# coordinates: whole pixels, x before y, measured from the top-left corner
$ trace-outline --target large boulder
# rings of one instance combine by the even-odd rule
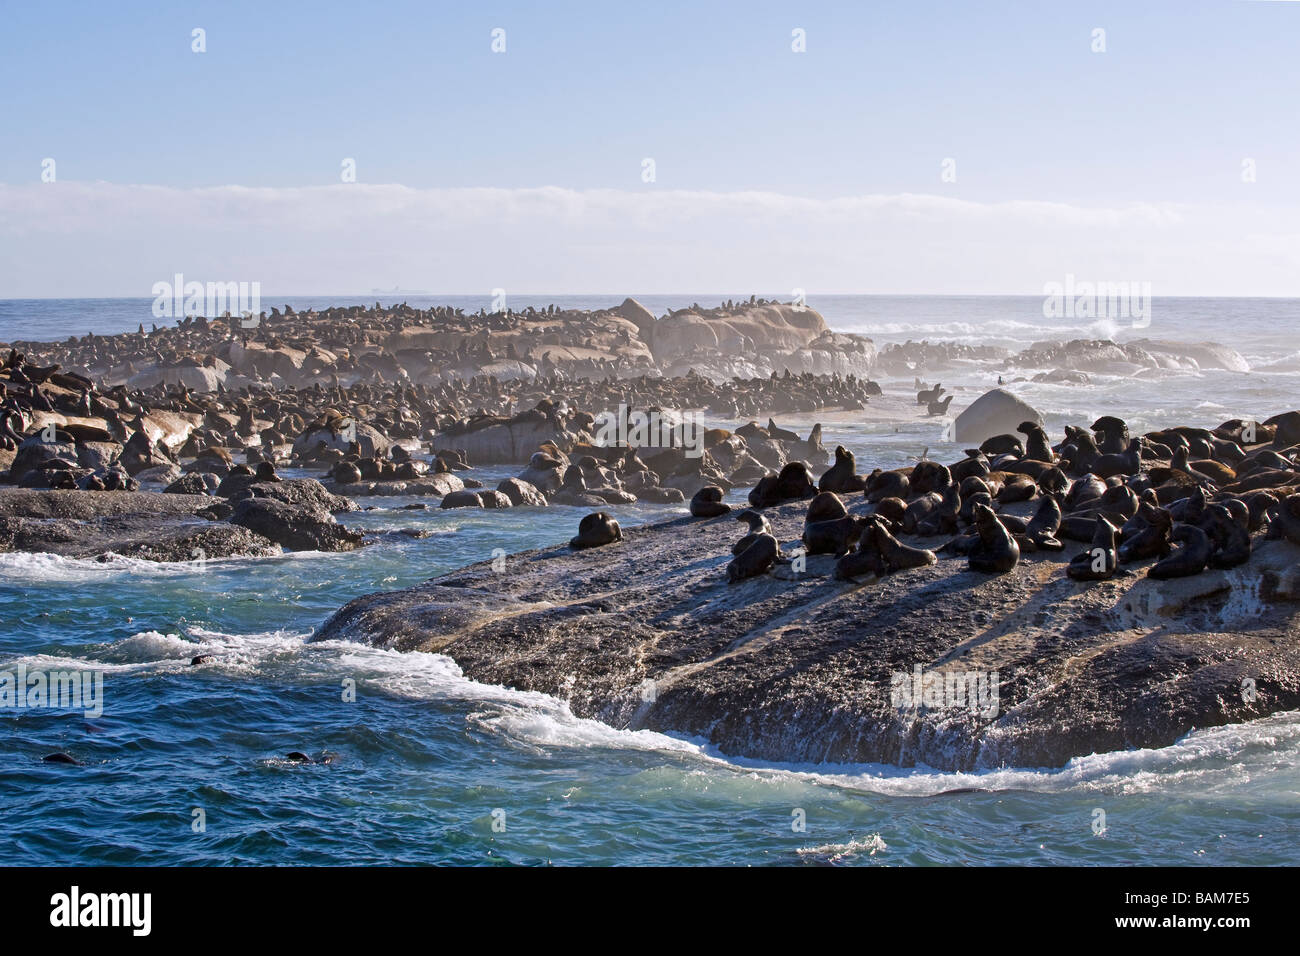
[[[647,343],[651,342],[653,329],[656,321],[655,316],[643,305],[636,300],[628,297],[619,306],[611,311],[615,314],[633,323],[637,328],[640,339]]]
[[[954,423],[953,440],[959,443],[977,444],[997,435],[1013,433],[1022,422],[1031,421],[1041,425],[1046,424],[1040,412],[1006,389],[998,388],[985,393],[958,415]]]
[[[327,449],[333,451],[348,452],[350,445],[349,436],[342,431],[334,431],[324,427],[310,427],[294,440],[292,451],[293,457],[311,459],[322,445]],[[361,457],[386,458],[393,441],[366,422],[355,422],[355,437]]]
[[[506,495],[514,506],[528,505],[542,507],[547,506],[547,500],[544,494],[534,485],[520,478],[509,478],[500,482],[497,487],[497,491]]]

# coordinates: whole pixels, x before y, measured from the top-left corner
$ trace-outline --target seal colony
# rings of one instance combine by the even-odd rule
[[[1300,588],[1300,412],[1136,434],[1116,415],[1070,425],[1054,444],[1039,414],[1004,389],[989,391],[956,417],[955,435],[978,434],[960,460],[866,471],[846,447],[825,448],[820,424],[803,434],[780,424],[790,410],[860,410],[887,397],[867,373],[989,359],[979,348],[909,343],[877,355],[866,340],[832,335],[812,310],[754,299],[650,317],[629,300],[616,310],[479,314],[402,307],[273,313],[249,331],[231,320],[185,319],[172,329],[7,348],[0,374],[0,549],[177,561],[293,550],[349,551],[373,541],[338,521],[371,494],[434,495],[442,508],[580,507],[585,514],[567,545],[470,567],[406,591],[357,598],[316,634],[449,654],[471,678],[567,697],[575,712],[616,725],[700,734],[731,753],[775,760],[924,762],[941,768],[1058,764],[1090,751],[1166,744],[1188,730],[1300,705],[1300,655],[1291,636]],[[998,671],[1003,680],[1000,714],[900,710],[889,703],[890,675],[915,668]],[[1183,358],[1160,346],[1068,343],[1029,350],[1036,364],[1234,363],[1230,352],[1206,346]],[[603,446],[596,441],[598,414],[619,407],[660,415],[666,447]],[[679,505],[684,517],[626,530],[604,509],[640,500]],[[916,389],[900,399],[920,421],[952,400],[943,387],[909,375]],[[700,408],[735,427],[705,429],[692,445],[681,412]],[[472,471],[484,463],[522,464],[519,474],[486,489]],[[285,467],[311,469],[318,478],[284,478]],[[1247,701],[1235,689],[1248,679],[1256,693]]]
[[[313,636],[448,654],[472,679],[563,696],[577,714],[629,729],[645,728],[703,736],[729,754],[778,761],[924,763],[940,769],[965,770],[1005,765],[1055,766],[1090,752],[1167,745],[1192,729],[1248,719],[1300,706],[1300,648],[1294,638],[1300,586],[1300,411],[1257,422],[1228,421],[1214,429],[1175,428],[1133,437],[1118,418],[1070,428],[1054,447],[1037,423],[991,438],[952,465],[925,459],[910,468],[860,475],[845,448],[817,482],[801,460],[760,478],[750,494],[751,508],[733,517],[715,487],[699,490],[688,517],[604,535],[604,544],[528,552],[508,559],[506,575],[477,564],[408,590],[360,597],[342,608]],[[918,666],[941,675],[952,668],[1001,674],[1001,709],[993,715],[959,708],[898,709],[890,699],[891,676]],[[579,538],[606,518],[590,515]]]

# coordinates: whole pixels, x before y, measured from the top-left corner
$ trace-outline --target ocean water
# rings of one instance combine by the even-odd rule
[[[305,639],[341,604],[361,594],[404,587],[490,556],[559,542],[572,535],[583,510],[563,507],[485,512],[404,510],[401,498],[361,501],[379,507],[342,518],[380,537],[360,552],[165,565],[123,560],[101,563],[40,555],[0,554],[0,669],[90,669],[104,674],[104,712],[0,709],[0,832],[12,863],[299,864],[320,863],[870,865],[985,864],[1296,864],[1300,855],[1300,713],[1281,714],[1244,725],[1195,731],[1168,748],[1084,756],[1057,770],[1016,766],[970,775],[876,765],[796,766],[754,762],[719,752],[705,741],[616,729],[574,716],[562,699],[470,682],[446,656],[387,652],[347,643],[308,644]],[[1147,380],[1097,380],[1089,387],[1013,385],[1047,414],[1050,429],[1109,411],[1150,422],[1216,423],[1248,407],[1268,414],[1297,406],[1294,372],[1186,373]],[[836,328],[870,333],[880,342],[947,338],[1022,346],[1045,337],[1038,300],[839,301],[809,299]],[[1165,317],[1157,299],[1151,326],[1132,337],[1229,341],[1260,367],[1294,353],[1295,303],[1281,300],[1194,300]],[[940,423],[900,404],[885,421],[827,423],[826,441],[850,446],[863,468],[896,466],[922,453],[956,457],[961,449],[943,444]],[[49,302],[0,302],[0,340],[79,334],[135,328],[134,300]],[[613,510],[625,525],[660,519],[683,509],[639,504]],[[283,759],[291,750],[338,755],[331,764],[300,765]],[[954,379],[958,395],[987,387],[983,371]],[[654,309],[721,297],[644,298]],[[617,298],[554,297],[564,304],[604,305]],[[70,753],[81,767],[41,762],[56,750]],[[489,486],[515,469],[474,471]],[[912,382],[886,381],[886,393],[905,393]],[[804,431],[819,415],[781,421]],[[343,700],[346,681],[355,682],[355,701]],[[200,652],[215,662],[190,668]]]

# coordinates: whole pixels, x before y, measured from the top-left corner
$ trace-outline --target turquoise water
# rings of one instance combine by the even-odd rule
[[[1025,863],[1265,865],[1300,861],[1300,713],[1283,714],[1245,725],[1199,731],[1161,750],[1094,755],[1053,771],[1019,767],[967,775],[877,766],[777,766],[730,758],[698,740],[619,730],[574,717],[562,700],[469,682],[448,658],[305,640],[341,603],[368,592],[405,587],[468,563],[568,539],[584,511],[565,507],[482,512],[401,509],[411,499],[372,499],[379,509],[343,516],[344,523],[381,533],[376,544],[356,553],[169,565],[122,561],[105,564],[35,555],[0,554],[0,668],[92,668],[104,672],[105,713],[0,710],[7,746],[0,750],[0,831],[10,863],[209,864],[241,863],[694,864],[936,864]],[[1091,389],[1025,385],[1053,428],[1088,415],[1122,409],[1155,423],[1217,424],[1234,404],[1264,404],[1270,413],[1296,404],[1290,375],[1207,373],[1152,382],[1100,381]],[[961,450],[940,443],[940,424],[909,412],[895,421],[827,427],[827,443],[844,442],[858,454],[860,468],[900,465],[924,449],[955,458]],[[636,506],[612,509],[625,525],[680,513],[680,507]],[[291,751],[338,754],[333,764],[301,765],[282,759]],[[43,763],[41,757],[56,750],[72,754],[82,766]],[[474,471],[489,486],[516,469]],[[1286,350],[1258,328],[1256,349]],[[214,655],[214,664],[189,667],[198,653]],[[342,699],[347,680],[356,681],[356,701]],[[418,540],[400,534],[402,528],[435,532]],[[194,832],[195,809],[203,811],[205,830]],[[804,431],[815,417],[785,422]]]

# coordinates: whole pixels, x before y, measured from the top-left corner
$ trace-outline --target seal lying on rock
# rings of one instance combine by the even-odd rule
[[[836,519],[817,521],[805,524],[802,539],[807,554],[834,554],[838,556],[845,555],[854,548],[865,528],[872,523],[872,519],[863,516],[846,515]]]
[[[789,463],[783,467],[778,475],[769,475],[760,480],[757,486],[748,494],[751,506],[758,508],[769,507],[787,501],[813,498],[818,492],[805,463],[796,461]]]
[[[754,535],[754,541],[742,552],[735,557],[727,566],[727,576],[730,584],[766,573],[781,556],[780,546],[775,537],[765,533]]]
[[[834,492],[825,491],[816,495],[811,502],[805,516],[805,523],[833,520],[844,516],[849,513],[843,502]]]
[[[895,571],[931,565],[937,563],[937,557],[933,551],[911,547],[897,540],[885,527],[881,520],[870,515],[871,521],[870,526],[863,534],[869,534],[871,541],[882,557],[889,570]]]
[[[601,546],[622,540],[623,536],[618,521],[602,511],[586,515],[580,522],[578,535],[570,539],[569,546],[574,549],[583,549]]]
[[[690,512],[694,517],[707,518],[713,518],[731,512],[731,506],[723,501],[724,493],[722,488],[715,486],[706,486],[698,491],[692,498],[690,504]]]

